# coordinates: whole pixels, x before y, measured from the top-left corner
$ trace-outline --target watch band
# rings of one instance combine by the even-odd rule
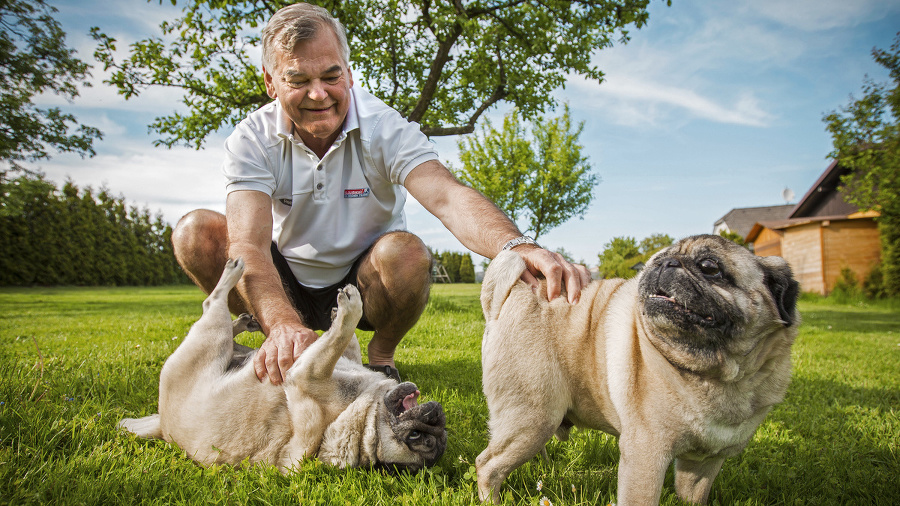
[[[501,249],[501,251],[505,251],[513,248],[520,245],[525,244],[529,244],[533,245],[538,246],[538,245],[533,238],[524,235],[513,239],[507,242]]]

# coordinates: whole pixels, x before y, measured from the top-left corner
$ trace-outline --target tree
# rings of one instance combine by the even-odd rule
[[[569,75],[578,75],[600,82],[604,74],[591,62],[595,51],[629,39],[628,26],[642,27],[647,21],[649,0],[497,0],[438,2],[430,0],[316,0],[346,25],[355,79],[411,121],[420,123],[424,132],[432,136],[472,133],[479,116],[499,101],[511,101],[528,118],[555,104],[551,91],[562,86]],[[182,18],[160,25],[163,37],[148,38],[131,45],[129,56],[121,60],[115,58],[116,41],[96,27],[92,30],[98,46],[95,54],[113,74],[109,80],[127,99],[152,85],[182,88],[188,113],[157,117],[150,127],[165,137],[156,142],[169,146],[180,144],[201,147],[206,136],[223,126],[236,124],[250,112],[269,101],[258,66],[250,57],[250,48],[260,44],[260,28],[279,7],[294,2],[283,0],[187,0]]]
[[[175,261],[171,243],[171,227],[164,223],[160,214],[153,222],[148,211],[127,206],[123,198],[113,196],[102,188],[97,195],[88,187],[83,193],[69,180],[60,191],[42,175],[27,172],[14,179],[0,178],[0,285],[155,285],[190,282]]]
[[[488,120],[482,128],[482,133],[461,139],[458,143],[462,168],[455,171],[460,180],[478,190],[516,221],[523,219],[529,223],[527,230],[536,239],[548,231],[575,216],[583,215],[593,198],[593,189],[599,182],[599,176],[593,173],[578,139],[583,129],[583,122],[573,132],[568,104],[562,116],[548,120],[540,118],[532,125],[533,141],[529,141],[517,109],[505,116],[502,130],[497,131]]]
[[[604,250],[598,255],[599,259],[598,271],[605,278],[623,278],[628,279],[637,275],[640,270],[634,267],[645,263],[658,251],[672,244],[674,240],[669,236],[664,234],[654,234],[638,243],[634,237],[615,237],[608,243],[604,245]]]
[[[450,251],[436,253],[432,252],[432,256],[443,266],[451,282],[456,283],[460,282],[465,283],[471,283],[475,282],[475,276],[474,265],[470,254]]]
[[[44,93],[53,93],[71,101],[79,95],[77,84],[91,85],[85,81],[90,76],[89,65],[74,57],[75,51],[66,46],[65,34],[52,14],[57,11],[42,0],[8,0],[0,3],[0,110],[0,159],[9,162],[13,168],[21,168],[18,162],[49,158],[48,149],[94,156],[93,140],[102,138],[102,133],[96,128],[78,124],[74,116],[63,112],[57,107],[42,109],[33,104],[35,96]]]
[[[747,246],[743,236],[735,231],[727,230],[721,230],[718,235],[739,245],[746,248]]]
[[[851,171],[842,180],[842,192],[847,200],[863,209],[877,209],[881,215],[877,218],[881,240],[881,274],[885,292],[891,296],[900,295],[900,32],[889,51],[875,48],[872,53],[876,62],[890,71],[891,83],[878,83],[868,78],[864,80],[862,97],[858,99],[851,97],[849,104],[825,116],[826,129],[831,133],[834,149],[829,156]]]

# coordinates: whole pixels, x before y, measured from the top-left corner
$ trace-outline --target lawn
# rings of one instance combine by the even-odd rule
[[[437,285],[421,321],[402,343],[396,358],[403,377],[419,384],[424,400],[440,400],[448,414],[448,450],[435,468],[414,476],[390,476],[370,470],[338,470],[308,460],[297,473],[285,476],[267,466],[200,468],[164,441],[143,441],[115,429],[120,417],[155,413],[159,369],[201,312],[202,295],[193,287],[129,288],[37,288],[0,290],[0,504],[173,504],[360,504],[458,505],[477,504],[472,464],[486,444],[486,407],[481,393],[479,348],[483,324],[476,285]],[[771,412],[743,454],[727,461],[711,492],[711,504],[861,504],[900,504],[900,304],[840,304],[805,296],[800,306],[804,321],[793,351],[795,373],[785,401]],[[536,458],[512,474],[504,489],[503,503],[535,505],[545,496],[555,505],[606,504],[615,500],[618,451],[615,439],[594,431],[577,431],[569,442],[552,441],[548,446],[549,462]],[[675,498],[670,472],[661,503],[682,504]],[[261,334],[243,336],[244,344],[258,345]],[[364,346],[370,335],[359,333]]]

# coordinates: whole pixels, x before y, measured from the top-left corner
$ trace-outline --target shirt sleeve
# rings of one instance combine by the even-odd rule
[[[241,190],[252,190],[259,191],[271,196],[274,192],[276,187],[275,177],[267,162],[266,151],[259,139],[243,121],[225,141],[225,157],[222,170],[226,180],[226,193]]]
[[[439,159],[434,145],[420,129],[418,123],[408,121],[397,112],[391,109],[382,116],[373,132],[369,145],[370,152],[373,160],[385,177],[393,183],[402,185],[408,175],[414,168],[427,161]]]

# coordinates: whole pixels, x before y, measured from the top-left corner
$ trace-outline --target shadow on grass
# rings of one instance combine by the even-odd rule
[[[900,472],[900,455],[896,450],[900,441],[900,420],[894,410],[900,403],[900,390],[889,388],[864,388],[847,385],[836,381],[802,378],[793,379],[784,403],[775,407],[741,457],[727,461],[721,479],[732,486],[719,488],[719,498],[726,504],[739,499],[742,491],[766,504],[805,502],[810,504],[900,504],[900,490],[897,486],[897,477]]]
[[[900,330],[900,313],[823,309],[803,310],[802,315],[804,325],[814,325],[821,323],[829,325],[831,330],[837,331],[886,333]]]

